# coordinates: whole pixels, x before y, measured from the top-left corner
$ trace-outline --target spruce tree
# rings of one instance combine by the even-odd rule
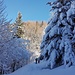
[[[17,37],[21,38],[24,33],[22,29],[23,22],[22,21],[22,15],[19,11],[17,18],[16,19],[16,23],[15,24],[17,29],[16,34]]]
[[[61,65],[65,65],[67,67],[71,67],[69,66],[74,65],[75,59],[75,1],[71,0],[57,0],[53,2],[48,2],[47,5],[48,3],[51,7],[52,8],[51,11],[55,13],[53,15],[52,17],[48,23],[48,25],[45,30],[45,35],[44,33],[43,39],[41,43],[40,50],[41,48],[41,56],[39,57],[43,56],[43,60],[46,61],[47,61],[47,65],[49,66],[46,66],[52,69],[56,67]]]

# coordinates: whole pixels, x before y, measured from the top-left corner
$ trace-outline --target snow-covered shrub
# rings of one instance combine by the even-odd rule
[[[26,49],[25,40],[24,40],[21,38],[12,37],[14,36],[11,34],[14,34],[10,32],[8,28],[8,25],[6,25],[0,28],[1,33],[0,31],[0,38],[1,36],[0,41],[0,61],[2,69],[3,72],[6,73],[12,72],[21,67],[29,63],[30,59],[30,52],[27,50]],[[2,67],[6,66],[5,67],[5,68]],[[6,67],[6,71],[5,69]]]
[[[6,8],[4,7],[3,6],[3,0],[0,0],[0,75],[1,75],[5,73],[10,73],[25,65],[29,63],[30,59],[30,57],[31,53],[27,50],[26,49],[25,40],[21,39],[23,38],[18,38],[14,36],[14,35],[16,28],[10,29],[10,22],[7,22],[6,18],[4,16],[4,11],[2,11]]]
[[[53,69],[54,68],[63,64],[67,67],[71,67],[69,66],[74,65],[75,61],[75,44],[74,46],[75,42],[75,1],[73,0],[58,0],[54,1],[52,4],[52,2],[48,2],[48,5],[49,3],[52,7],[53,12],[54,10],[54,15],[49,22],[48,26],[46,27],[45,34],[41,43],[40,50],[41,48],[41,55],[42,55],[44,56],[43,61],[46,61],[49,68]],[[48,50],[48,54],[47,52]]]

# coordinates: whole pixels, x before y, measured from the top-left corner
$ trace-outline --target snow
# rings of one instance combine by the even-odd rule
[[[71,5],[71,7],[67,12],[67,18],[68,22],[69,22],[73,25],[75,25],[75,23],[73,23],[72,19],[75,18],[74,14],[75,16],[75,1],[73,1]]]
[[[54,49],[51,53],[50,60],[51,70],[53,68],[55,64],[55,60],[57,55],[57,51]]]
[[[46,33],[50,31],[51,27],[49,26],[47,26],[45,30]]]
[[[58,13],[53,13],[52,22],[56,22],[58,18]]]
[[[63,66],[61,66],[52,70],[48,69],[44,69],[44,67],[42,70],[41,66],[42,68],[42,64],[38,64],[32,63],[34,64],[29,64],[25,66],[14,72],[10,74],[4,74],[7,75],[75,75],[75,66],[71,66],[70,68],[66,68]]]
[[[66,15],[64,13],[60,13],[60,20],[64,20],[63,19]]]
[[[49,37],[51,38],[52,37],[56,34],[58,34],[58,26],[54,26],[50,31]]]
[[[73,1],[71,5],[71,7],[75,9],[75,1]]]

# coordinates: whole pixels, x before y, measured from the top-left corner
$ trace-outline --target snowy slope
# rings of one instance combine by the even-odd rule
[[[10,75],[75,75],[75,66],[73,66],[69,68],[64,68],[64,66],[59,67],[52,70],[48,69],[41,69],[42,65],[41,64],[35,65],[37,64],[31,64],[27,65],[23,67],[11,74],[7,74]]]

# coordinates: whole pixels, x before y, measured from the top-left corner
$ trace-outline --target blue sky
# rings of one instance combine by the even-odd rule
[[[6,6],[7,6],[6,11],[8,15],[7,19],[8,18],[9,19],[13,19],[12,22],[14,22],[16,18],[19,11],[22,13],[22,20],[25,21],[31,20],[36,21],[36,20],[41,21],[43,20],[48,21],[49,17],[50,17],[49,14],[50,6],[45,4],[50,1],[52,0],[6,0],[4,1]]]

